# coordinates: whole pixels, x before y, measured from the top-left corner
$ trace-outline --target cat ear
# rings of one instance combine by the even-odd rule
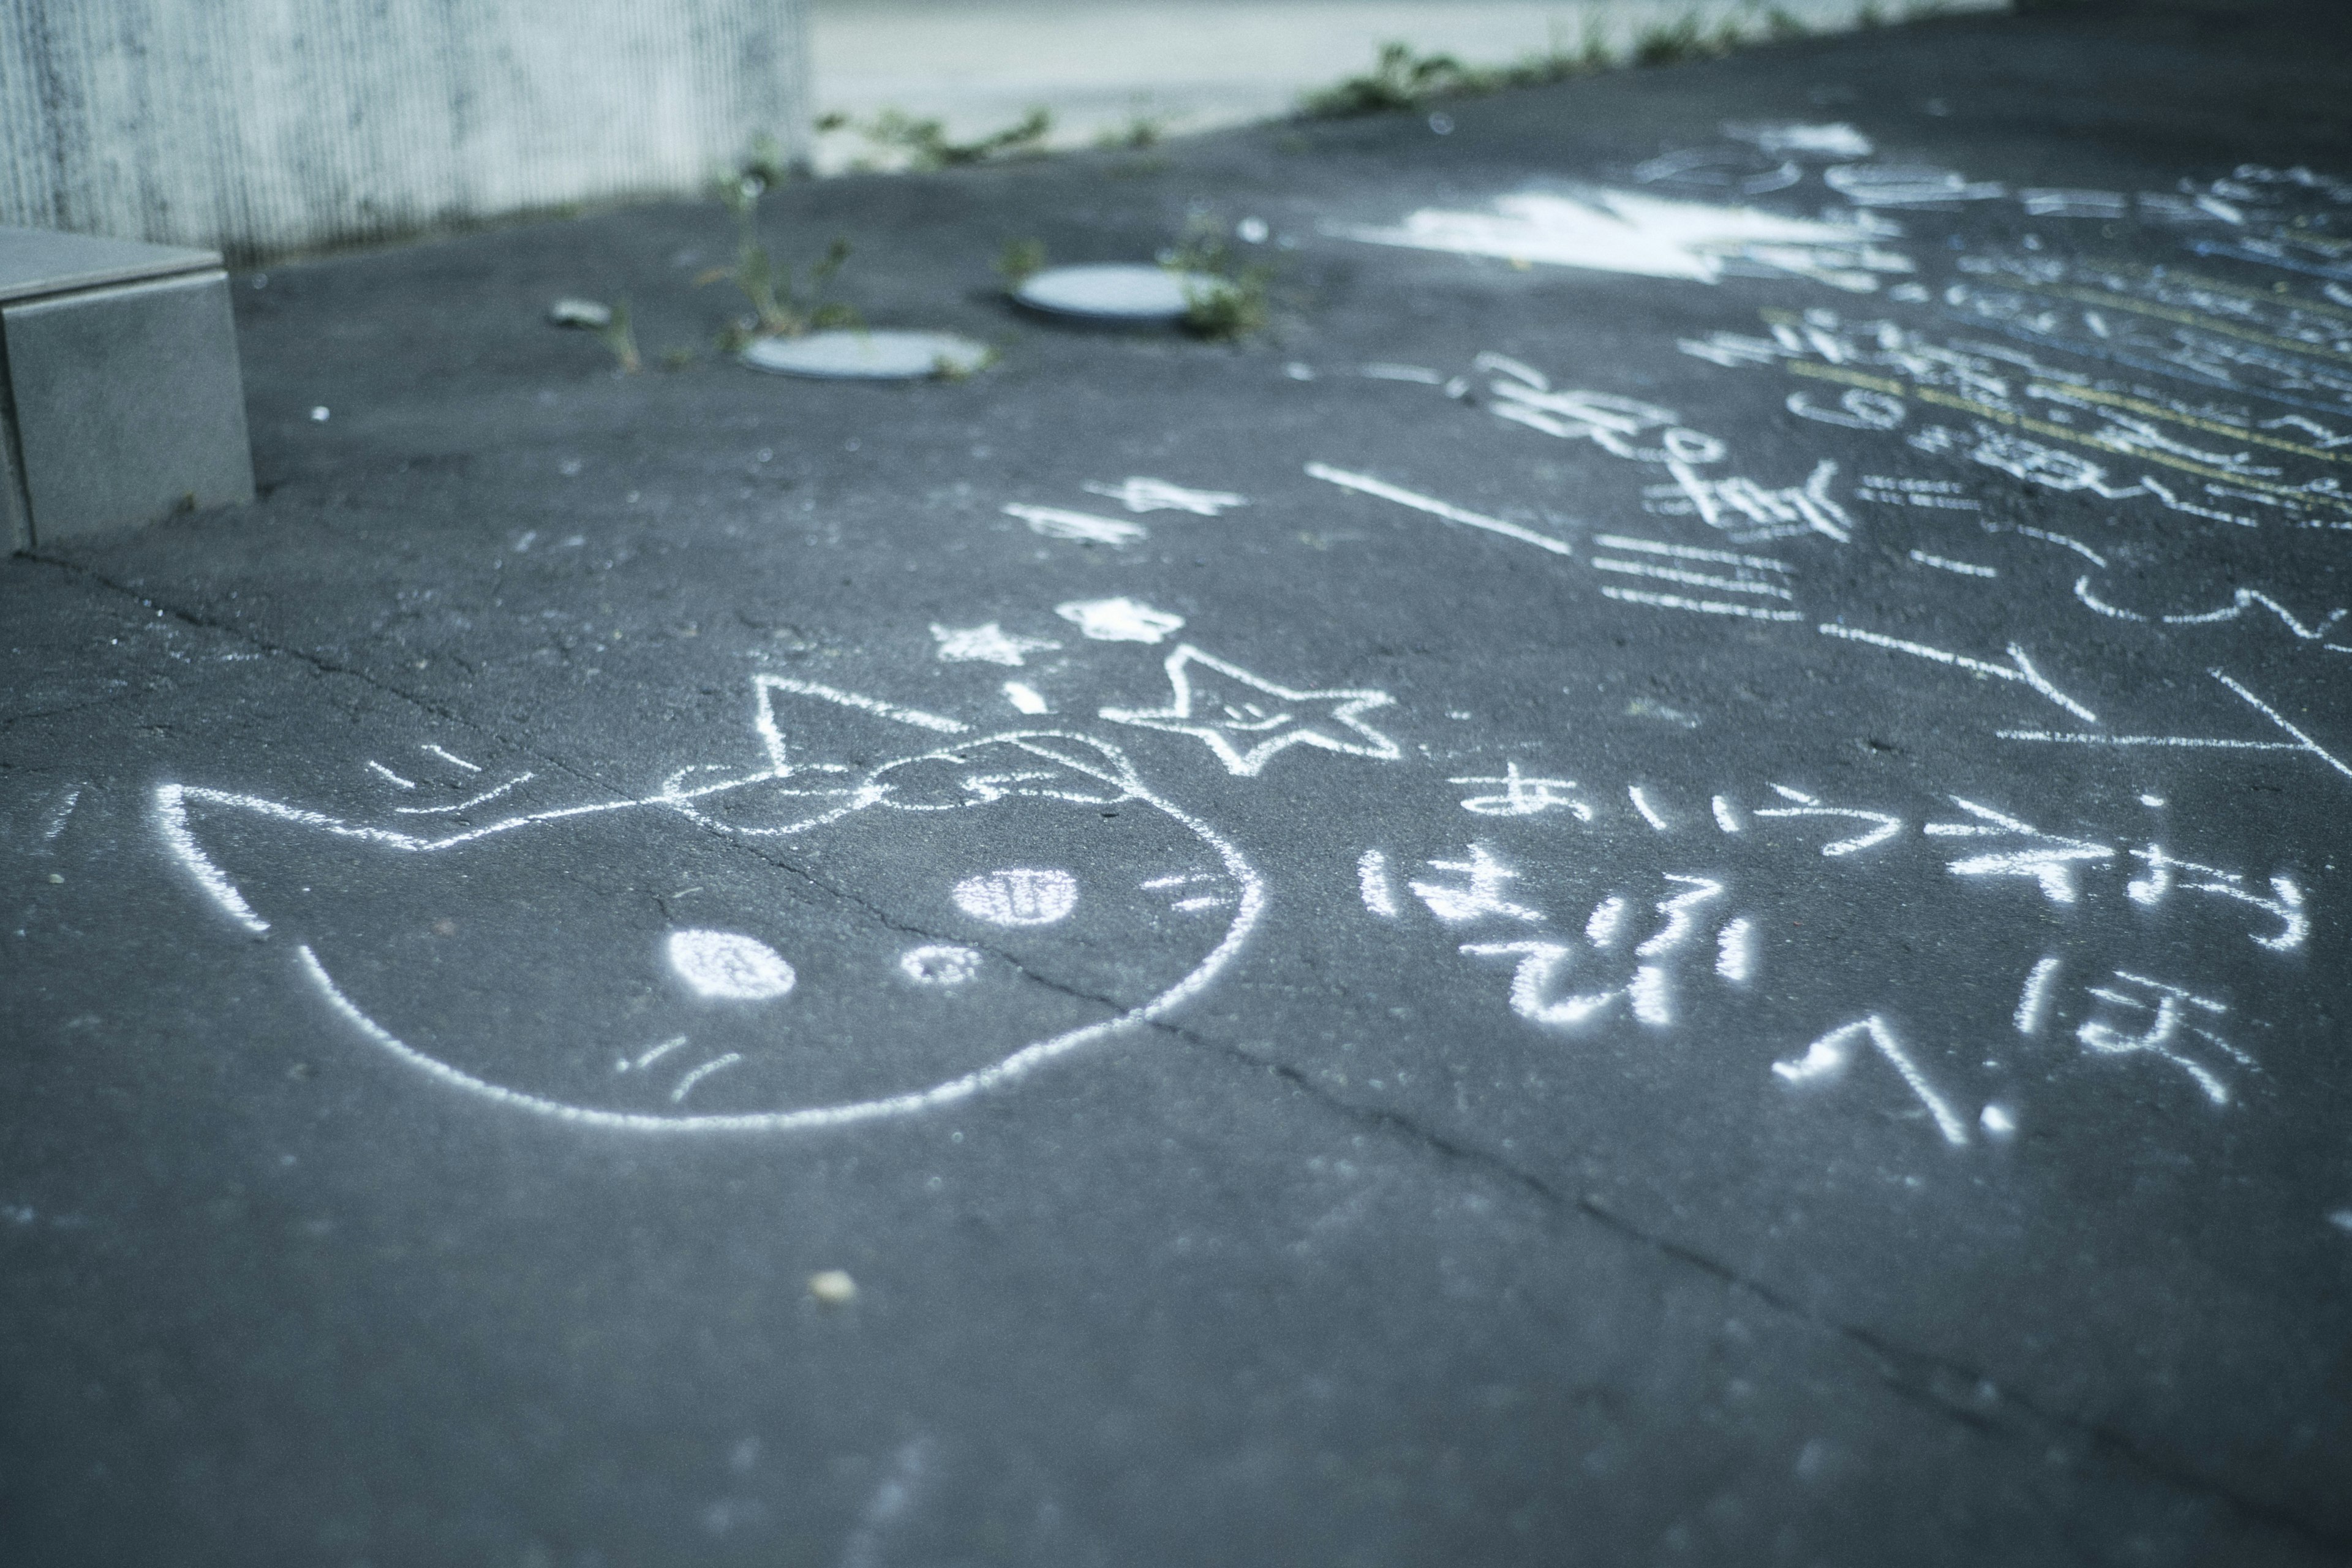
[[[414,851],[434,847],[433,842],[406,832],[364,826],[260,797],[167,783],[157,787],[153,799],[153,820],[168,852],[221,911],[256,935],[268,931],[272,922],[256,907],[272,881],[299,873],[314,860],[322,840],[373,844],[398,850]]]
[[[867,767],[906,755],[917,732],[937,736],[968,734],[971,727],[956,721],[860,694],[789,677],[762,674],[753,677],[757,703],[754,725],[772,767],[780,774],[814,759]]]

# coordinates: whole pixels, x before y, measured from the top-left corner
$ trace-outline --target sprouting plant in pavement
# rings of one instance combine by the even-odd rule
[[[894,109],[883,110],[862,132],[871,142],[898,153],[910,172],[931,172],[997,160],[1041,153],[1053,128],[1052,115],[1046,109],[1034,108],[1015,123],[970,142],[955,142],[947,137],[943,121],[936,118],[919,118]]]
[[[1148,152],[1158,145],[1165,133],[1166,121],[1164,116],[1152,115],[1138,108],[1123,126],[1107,127],[1096,136],[1095,144],[1097,150],[1108,152]]]
[[[1047,262],[1046,247],[1041,239],[1031,237],[1008,240],[1001,250],[995,263],[995,269],[1008,289],[1015,289],[1045,268]]]
[[[1215,221],[1200,218],[1189,226],[1183,240],[1160,256],[1161,263],[1181,280],[1187,308],[1183,325],[1195,335],[1213,341],[1238,342],[1263,331],[1270,324],[1272,268],[1263,264],[1237,264],[1232,248]]]
[[[722,335],[722,347],[731,353],[757,337],[799,336],[817,328],[860,325],[858,314],[847,305],[824,299],[825,289],[851,252],[847,239],[836,236],[823,257],[809,267],[804,283],[791,264],[779,264],[759,237],[758,206],[767,191],[783,183],[791,174],[772,139],[762,138],[743,165],[717,182],[714,193],[736,220],[737,253],[732,266],[709,269],[697,279],[698,285],[730,280],[751,304],[753,314],[732,324]]]
[[[620,374],[635,374],[642,369],[642,362],[634,333],[628,302],[624,298],[610,308],[609,318],[604,325],[595,329],[598,339],[614,354]]]

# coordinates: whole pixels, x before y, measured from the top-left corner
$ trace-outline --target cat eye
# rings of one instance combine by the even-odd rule
[[[667,960],[675,972],[697,994],[712,999],[755,1001],[772,999],[790,992],[797,978],[792,965],[766,943],[747,935],[711,930],[684,930],[671,932],[666,943]]]

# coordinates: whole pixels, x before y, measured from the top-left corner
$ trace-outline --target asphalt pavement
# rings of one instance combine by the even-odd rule
[[[2352,1084],[2344,824],[2351,800],[2352,40],[2333,6],[2079,5],[1878,29],[1355,120],[1273,123],[1135,151],[793,184],[761,204],[760,237],[802,268],[848,240],[832,291],[874,328],[954,331],[996,351],[964,378],[852,384],[757,374],[724,353],[735,234],[717,203],[661,204],[275,267],[234,287],[260,500],[1,565],[0,838],[7,868],[0,1204],[0,1558],[25,1563],[407,1564],[2325,1563],[2352,1556]],[[998,261],[1130,262],[1215,240],[1268,314],[1244,341],[1074,328],[1009,306]],[[625,303],[643,369],[545,314],[562,297]]]

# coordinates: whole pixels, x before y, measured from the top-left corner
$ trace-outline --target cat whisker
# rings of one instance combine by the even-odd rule
[[[670,1099],[675,1103],[683,1101],[687,1096],[700,1081],[717,1072],[740,1062],[742,1058],[740,1053],[730,1052],[694,1068],[682,1077],[671,1092]]]
[[[648,1049],[632,1061],[625,1058],[616,1065],[615,1071],[643,1070],[657,1060],[688,1043],[688,1037],[681,1035],[670,1038]]]

